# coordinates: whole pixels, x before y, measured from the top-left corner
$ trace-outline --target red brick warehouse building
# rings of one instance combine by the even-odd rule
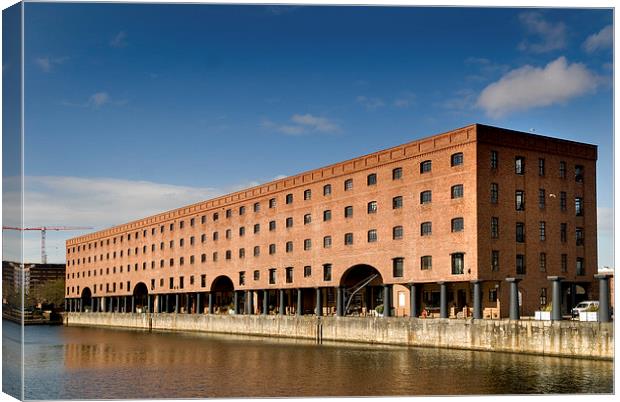
[[[597,146],[476,124],[268,183],[68,240],[66,298],[70,310],[225,313],[233,309],[236,313],[327,314],[373,314],[381,304],[390,306],[385,315],[460,315],[472,306],[476,316],[508,316],[511,283],[517,283],[520,315],[530,315],[551,301],[551,276],[560,277],[564,312],[596,291],[593,276],[597,270],[596,170]]]

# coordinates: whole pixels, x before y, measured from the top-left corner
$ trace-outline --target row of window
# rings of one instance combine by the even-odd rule
[[[525,211],[525,191],[521,190],[515,190],[515,211]],[[584,208],[583,197],[575,197],[575,216],[584,216]],[[546,205],[546,199],[547,197],[545,189],[539,189],[538,202],[539,209],[545,209]],[[491,203],[498,203],[498,187],[497,183],[491,183]],[[561,211],[567,211],[567,205],[566,192],[560,192],[560,207]],[[550,197],[556,197],[555,194],[549,194]]]
[[[525,223],[521,222],[516,222],[516,242],[521,243],[525,243]],[[499,217],[491,217],[491,239],[499,239]],[[575,240],[577,246],[584,246],[585,230],[581,227],[575,227]],[[546,221],[539,221],[538,229],[539,233],[539,241],[546,241],[547,237],[547,226]],[[567,230],[568,226],[567,223],[560,223],[560,241],[563,243],[567,242]]]
[[[526,166],[526,158],[522,156],[516,156],[514,160],[514,166],[515,174],[524,175]],[[584,177],[584,165],[574,165],[574,177],[576,182],[583,183]],[[490,158],[490,167],[494,170],[498,168],[499,158],[497,151],[491,151]],[[543,178],[546,174],[546,162],[544,158],[538,158],[538,175]],[[560,178],[565,179],[567,171],[567,165],[565,161],[560,161],[558,173]]]
[[[516,268],[516,274],[521,275],[526,275],[526,259],[524,254],[517,254],[515,266]],[[500,269],[500,250],[492,250],[491,255],[491,270],[497,273]],[[575,272],[577,276],[585,276],[585,265],[583,257],[577,257],[575,261]],[[547,252],[539,252],[539,262],[538,264],[540,272],[547,272]],[[560,262],[560,268],[562,273],[568,273],[568,254],[561,254]]]
[[[451,156],[451,166],[457,166],[463,164],[463,153],[456,153]],[[420,163],[420,173],[426,173],[431,171],[432,164],[432,160],[427,160]],[[392,180],[400,180],[403,176],[403,171],[402,167],[397,167],[392,170]],[[372,186],[377,184],[377,173],[372,173],[367,176],[367,186]],[[353,179],[349,178],[344,181],[344,190],[348,191],[353,189]],[[327,196],[332,194],[332,184],[327,184],[323,186],[323,195]],[[303,200],[312,200],[312,189],[306,189],[303,193]],[[285,194],[285,204],[292,204],[294,198],[292,193]],[[277,202],[275,197],[268,200],[268,208],[275,208]],[[260,202],[253,203],[253,212],[260,212]],[[243,216],[246,211],[246,206],[240,206],[238,209],[239,216]],[[228,208],[225,212],[225,218],[232,218],[232,209]],[[219,220],[219,212],[214,212],[211,217],[214,222]],[[190,218],[189,223],[191,227],[195,226],[196,218]],[[86,249],[86,245],[77,245],[77,252]],[[97,242],[87,244],[88,250],[92,247],[97,248]],[[201,223],[205,224],[207,220],[207,215],[201,215]],[[185,225],[185,220],[179,220],[179,228],[183,229]],[[76,246],[67,249],[67,253],[76,252]],[[175,223],[169,223],[169,231],[174,231]],[[137,231],[133,234],[134,239],[138,239],[141,232]],[[146,238],[148,232],[145,228],[142,232],[142,236]],[[164,233],[165,225],[160,225],[160,233]],[[155,235],[157,228],[151,228],[151,235]],[[126,236],[128,242],[132,237],[132,233],[128,233]],[[125,235],[121,235],[118,238],[122,244]],[[112,238],[112,244],[116,244],[117,237]],[[105,241],[101,240],[99,244],[102,248]],[[106,239],[106,244],[110,245],[110,239]],[[462,184],[460,192],[462,193]]]

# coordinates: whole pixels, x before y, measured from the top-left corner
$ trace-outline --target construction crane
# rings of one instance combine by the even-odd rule
[[[84,230],[93,229],[93,227],[71,226],[52,226],[32,227],[28,227],[24,228],[3,226],[3,230],[33,231],[41,231],[41,260],[42,264],[47,264],[46,243],[46,232],[49,230],[55,231],[68,230]]]

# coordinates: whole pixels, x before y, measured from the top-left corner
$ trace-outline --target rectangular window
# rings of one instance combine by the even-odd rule
[[[490,156],[490,165],[491,169],[497,169],[498,167],[498,152],[493,150],[492,149]]]
[[[546,239],[546,222],[544,221],[540,221],[539,224],[539,233],[540,241],[545,241]]]
[[[268,278],[269,284],[275,284],[276,282],[276,269],[274,268],[270,268],[269,271],[269,276]]]
[[[567,197],[566,192],[560,192],[560,207],[561,211],[566,211],[567,209]]]
[[[452,273],[453,275],[457,275],[464,274],[464,253],[453,253],[451,256],[451,263]]]
[[[559,173],[560,177],[561,178],[565,179],[566,177],[566,162],[564,161],[560,161]]]
[[[376,242],[377,240],[377,230],[375,229],[370,229],[367,234],[367,238],[368,242]]]
[[[254,224],[253,228],[253,232],[256,234],[260,232],[260,224]]]
[[[462,198],[463,196],[463,186],[462,184],[458,184],[451,187],[451,198],[453,199]]]
[[[462,217],[458,217],[460,218],[456,218],[452,219],[451,224],[451,230],[453,233],[456,232],[460,232],[464,230],[464,221]]]
[[[285,203],[288,204],[292,204],[293,202],[293,194],[287,194],[285,198]]]
[[[421,236],[428,236],[432,234],[432,223],[430,222],[423,222],[421,225]]]
[[[580,227],[576,227],[575,231],[576,245],[579,246],[583,246],[584,244],[584,229]]]
[[[184,288],[184,277],[182,276],[180,277],[179,278],[179,288],[182,289]]]
[[[216,230],[216,232],[214,232],[212,236],[214,241],[217,241],[219,238],[219,234]]]
[[[213,221],[217,221],[219,218],[219,212],[218,214],[217,212],[213,214]]]
[[[287,253],[293,252],[293,243],[292,241],[288,241],[287,243],[286,241],[285,249]]]
[[[275,198],[271,198],[268,203],[269,208],[275,208],[276,204],[276,200]]]
[[[451,165],[452,167],[460,165],[464,164],[463,163],[463,153],[459,152],[452,155],[451,156]]]
[[[526,272],[525,260],[525,256],[521,254],[517,254],[516,257],[516,274],[519,275],[524,275]]]
[[[212,259],[214,262],[217,261],[218,257],[218,253],[217,252],[213,252],[212,255]]]
[[[492,217],[491,220],[491,238],[496,239],[500,238],[499,237],[499,218],[497,217]]]
[[[542,252],[539,255],[539,270],[542,272],[546,272],[546,262],[547,258],[546,257],[546,253]]]
[[[525,210],[525,200],[524,191],[522,190],[517,190],[515,193],[515,207],[517,211],[521,211]]]
[[[344,244],[347,245],[352,245],[353,243],[353,233],[345,233],[344,238]]]
[[[402,169],[403,168],[399,167],[392,170],[392,179],[394,180],[398,180],[402,178]]]
[[[324,196],[330,195],[331,193],[331,185],[329,184],[327,184],[323,186],[323,192]]]
[[[169,279],[169,289],[173,289],[174,287],[174,279],[175,278],[171,277]]]
[[[304,278],[311,277],[312,271],[312,270],[311,266],[304,266]]]
[[[245,226],[244,228],[243,226],[239,228],[239,236],[242,237],[245,235]]]
[[[377,209],[377,202],[375,201],[370,201],[367,205],[367,212],[368,214],[372,214],[376,213]]]
[[[568,258],[567,254],[561,254],[561,271],[562,273],[566,273],[567,271],[567,262]]]
[[[398,278],[403,277],[404,275],[404,258],[400,257],[398,257],[393,259],[393,277]]]
[[[367,186],[376,185],[377,181],[377,176],[374,172],[373,174],[369,174],[367,177]]]
[[[432,166],[432,161],[428,160],[420,163],[420,173],[422,174],[426,173],[431,172]]]
[[[311,198],[311,191],[310,189],[306,189],[304,192],[304,200],[310,200]]]
[[[580,276],[584,276],[585,274],[585,270],[584,259],[580,257],[576,259],[576,275]]]
[[[560,239],[562,243],[565,243],[567,240],[567,223],[561,223],[560,232]]]
[[[399,209],[403,207],[403,197],[401,196],[396,196],[398,197],[394,197],[392,201],[392,205],[393,209]]]
[[[276,230],[276,221],[270,221],[269,224],[269,231],[273,231]]]
[[[285,277],[286,283],[292,283],[293,281],[293,267],[287,267],[285,271]]]
[[[203,274],[201,276],[201,287],[206,287],[206,276],[207,275]]]
[[[575,181],[579,183],[583,183],[584,175],[584,167],[581,165],[575,165]]]
[[[545,189],[539,189],[538,204],[539,202],[539,209],[543,209],[545,208],[546,200],[546,194]]]
[[[491,257],[491,270],[494,272],[498,272],[499,270],[499,250],[492,250]]]
[[[427,190],[420,193],[420,203],[423,204],[431,203],[432,199],[432,194],[431,190]]]
[[[583,216],[583,199],[580,197],[576,197],[575,200],[575,215],[578,216]]]
[[[293,219],[292,217],[288,217],[287,219],[286,217],[286,228],[290,228],[293,227]]]
[[[245,271],[240,271],[239,274],[239,285],[243,286],[244,284],[245,286]]]
[[[225,233],[225,235],[226,239],[230,239],[231,237],[231,229],[227,229]]]
[[[521,222],[517,222],[516,225],[516,242],[522,243],[525,242],[525,227],[524,223]]]
[[[311,222],[311,214],[305,214],[304,217],[304,225],[310,224]]]
[[[522,175],[525,173],[525,157],[520,156],[516,156],[518,157],[515,157],[515,174]]]
[[[245,258],[245,248],[239,248],[239,258],[241,259]]]
[[[245,214],[246,207],[244,206],[240,206],[239,209],[239,215],[242,216]]]
[[[353,187],[353,180],[351,179],[346,179],[344,183],[344,190],[347,191],[351,190]]]
[[[260,210],[260,204],[261,203],[257,202],[253,204],[253,211],[255,212],[259,212]]]
[[[225,214],[226,218],[231,218],[232,216],[232,210],[230,209],[226,209]]]
[[[349,218],[353,216],[353,206],[346,206],[344,210],[344,216],[345,218]]]
[[[258,257],[260,254],[260,246],[254,246],[253,251],[253,253],[254,257]]]
[[[274,244],[270,244],[269,247],[269,254],[271,255],[275,254],[276,250],[276,245]]]
[[[393,228],[393,239],[395,240],[399,240],[403,238],[403,226],[396,226],[394,227]]]
[[[547,305],[547,288],[540,288],[540,298],[539,303],[541,307],[543,307]]]
[[[254,270],[253,275],[253,277],[254,281],[258,281],[260,278],[260,271],[258,270]]]
[[[538,162],[538,171],[540,177],[545,176],[545,159],[543,158],[539,158]]]
[[[331,210],[325,210],[323,213],[323,221],[330,221],[331,219]]]
[[[304,242],[304,250],[306,251],[311,250],[312,246],[312,244],[311,239],[305,239]]]
[[[331,236],[325,236],[323,239],[323,247],[326,248],[330,248],[332,243],[332,239]]]
[[[323,267],[323,280],[326,281],[331,281],[332,279],[332,265],[330,264],[324,264]]]
[[[421,270],[431,270],[432,268],[432,256],[422,256],[421,259]]]
[[[489,302],[497,302],[497,289],[490,289],[489,292]]]

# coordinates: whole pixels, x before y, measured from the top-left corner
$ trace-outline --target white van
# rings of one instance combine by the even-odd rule
[[[580,312],[584,312],[590,308],[591,306],[595,306],[597,310],[598,309],[599,303],[599,301],[583,301],[576,305],[572,310],[572,316],[573,318],[578,317]]]

